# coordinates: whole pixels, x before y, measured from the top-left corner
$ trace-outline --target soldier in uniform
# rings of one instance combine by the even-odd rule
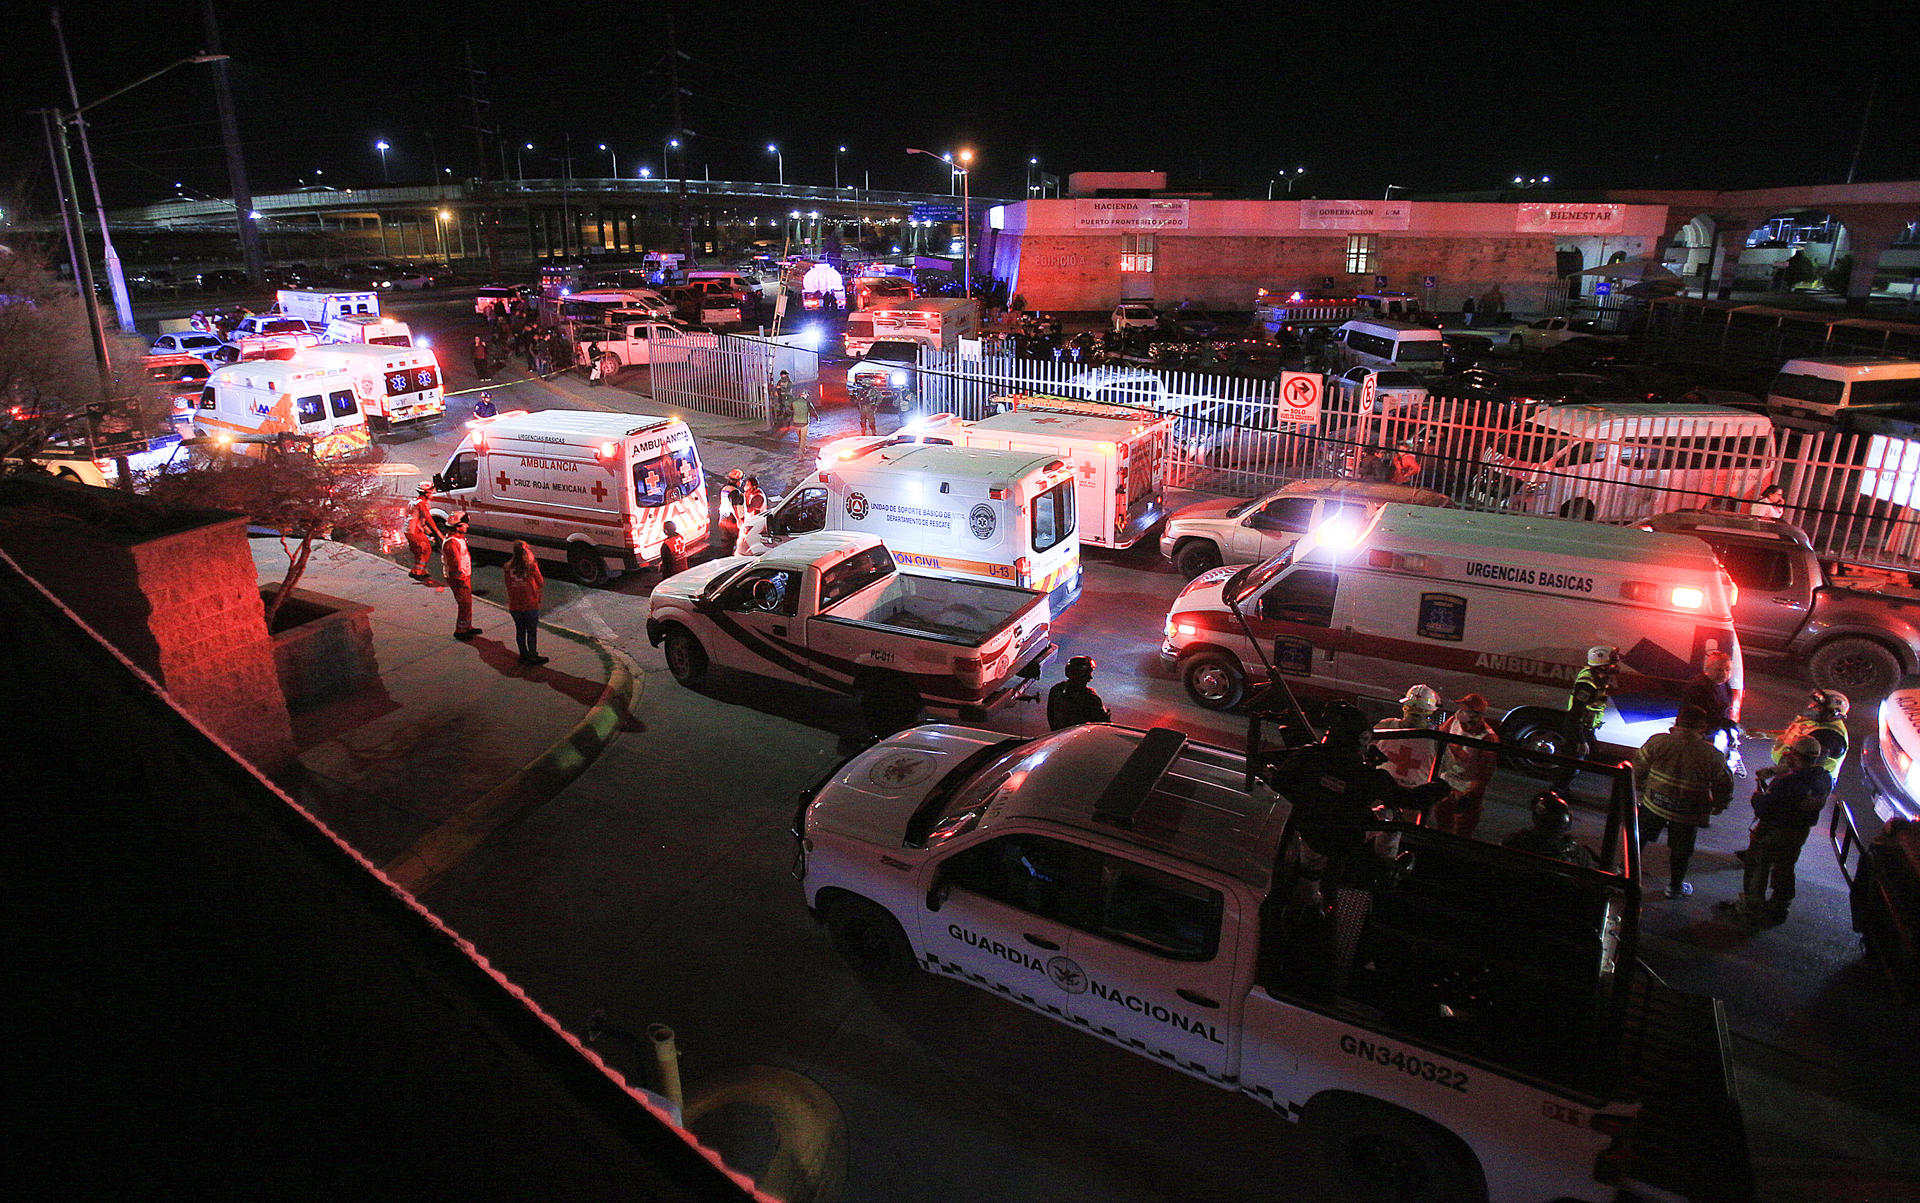
[[[1096,664],[1090,656],[1071,657],[1065,668],[1065,680],[1054,685],[1049,692],[1047,702],[1047,718],[1050,729],[1055,731],[1082,723],[1102,723],[1111,721],[1110,713],[1104,706],[1100,697],[1090,684]]]

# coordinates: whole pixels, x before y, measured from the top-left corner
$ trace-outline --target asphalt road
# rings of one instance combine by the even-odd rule
[[[953,981],[923,976],[887,989],[863,984],[838,962],[806,916],[790,869],[793,798],[865,735],[850,701],[719,671],[699,693],[679,687],[644,637],[645,597],[656,577],[644,571],[593,591],[550,577],[547,619],[600,636],[635,660],[643,679],[637,724],[560,796],[501,835],[429,893],[426,902],[575,1033],[595,1010],[632,1032],[662,1022],[677,1031],[689,1094],[741,1066],[782,1066],[819,1082],[840,1106],[848,1128],[846,1200],[1319,1200],[1330,1195],[1302,1138],[1260,1107]],[[1920,1092],[1911,1076],[1920,1022],[1894,1010],[1881,982],[1860,962],[1834,860],[1817,832],[1801,861],[1801,896],[1787,924],[1755,935],[1713,916],[1712,903],[1738,892],[1745,789],[1731,812],[1701,837],[1692,899],[1648,902],[1642,955],[1668,981],[1725,999],[1763,1200],[1920,1198]],[[1243,720],[1197,709],[1156,659],[1160,619],[1182,580],[1148,551],[1087,554],[1084,596],[1056,624],[1062,651],[1096,656],[1099,687],[1120,723],[1170,726],[1234,747],[1244,738]],[[500,409],[585,405],[644,412],[632,369],[608,388],[554,392],[539,384],[495,384]],[[392,306],[443,347],[459,348],[472,314],[466,295],[426,293]],[[709,472],[794,469],[795,457],[748,433],[701,441]],[[1750,663],[1749,721],[1790,714],[1807,688],[1793,664]],[[439,433],[384,437],[392,459],[434,471],[456,443],[472,397],[455,397]],[[1498,788],[1485,827],[1518,826],[1529,781]],[[1001,710],[988,725],[1017,734],[1045,729],[1037,704]],[[612,1064],[647,1083],[646,1062],[618,1042],[600,1049]],[[1874,699],[1856,699],[1855,744],[1868,737]],[[452,388],[468,388],[469,365],[457,351],[446,358]],[[481,563],[477,584],[502,597],[496,560]],[[1647,879],[1664,881],[1665,847],[1647,850]],[[1858,793],[1857,767],[1848,767],[1840,790]]]

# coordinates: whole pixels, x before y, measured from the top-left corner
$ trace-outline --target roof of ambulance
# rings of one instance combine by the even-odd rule
[[[872,462],[888,466],[910,467],[924,472],[959,477],[1020,477],[1060,457],[1052,452],[1008,451],[971,448],[938,444],[903,444],[882,449]]]
[[[601,438],[620,437],[649,430],[674,420],[662,417],[570,410],[549,410],[520,414],[507,414],[492,420],[483,427],[491,438],[544,434],[549,435],[559,434]]]
[[[990,416],[971,423],[972,429],[1011,433],[1022,433],[1040,436],[1084,436],[1111,439],[1123,438],[1158,419],[1159,415],[1143,414],[1138,417],[1127,417],[1036,409],[1017,409]]]
[[[281,383],[294,379],[316,379],[327,376],[345,376],[343,369],[330,364],[324,365],[295,359],[265,359],[245,360],[215,368],[209,376],[224,382],[231,382],[237,379],[253,378]]]
[[[1595,570],[1613,563],[1717,573],[1720,567],[1707,543],[1693,536],[1652,532],[1600,523],[1525,515],[1498,514],[1401,504],[1385,505],[1368,541],[1377,543],[1387,537],[1431,544],[1436,553],[1484,559],[1495,556],[1540,558],[1558,557],[1581,562]]]

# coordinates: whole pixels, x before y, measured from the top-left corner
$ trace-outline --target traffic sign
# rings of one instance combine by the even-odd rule
[[[1278,420],[1283,423],[1318,426],[1320,420],[1323,386],[1323,377],[1317,373],[1283,371],[1280,375],[1278,397]]]
[[[1364,414],[1371,414],[1376,403],[1378,386],[1377,379],[1377,373],[1369,371],[1365,376],[1362,383],[1360,405],[1360,411]]]
[[[1611,294],[1611,281],[1601,280],[1595,282],[1594,295],[1604,296]]]
[[[1437,287],[1437,276],[1432,274],[1428,274],[1424,276],[1423,285],[1425,289],[1431,290]]]
[[[1384,291],[1388,286],[1389,281],[1387,275],[1376,275],[1375,280],[1376,290]]]
[[[910,220],[915,221],[946,222],[957,222],[962,220],[961,206],[952,204],[922,203],[913,205],[910,211]]]

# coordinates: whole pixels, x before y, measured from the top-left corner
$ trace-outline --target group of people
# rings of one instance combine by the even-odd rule
[[[472,556],[467,539],[469,524],[464,515],[453,516],[443,525],[432,510],[433,484],[424,482],[416,487],[416,498],[408,508],[405,538],[415,559],[409,577],[425,583],[431,580],[429,569],[436,544],[440,551],[444,583],[456,602],[454,639],[471,641],[482,630],[473,624]],[[549,658],[538,654],[539,615],[544,595],[544,576],[527,541],[516,541],[510,560],[504,569],[508,611],[514,623],[520,662],[535,666],[547,663]]]
[[[804,456],[807,451],[810,426],[813,415],[812,400],[791,378],[789,370],[781,370],[769,387],[767,395],[768,438],[778,439],[790,432],[797,431],[799,455]]]
[[[473,335],[469,353],[476,376],[483,381],[493,380],[496,371],[507,362],[509,354],[520,356],[528,373],[543,376],[551,374],[557,366],[572,362],[570,343],[560,329],[541,330],[526,313],[511,316],[497,313],[490,321],[488,333]]]

